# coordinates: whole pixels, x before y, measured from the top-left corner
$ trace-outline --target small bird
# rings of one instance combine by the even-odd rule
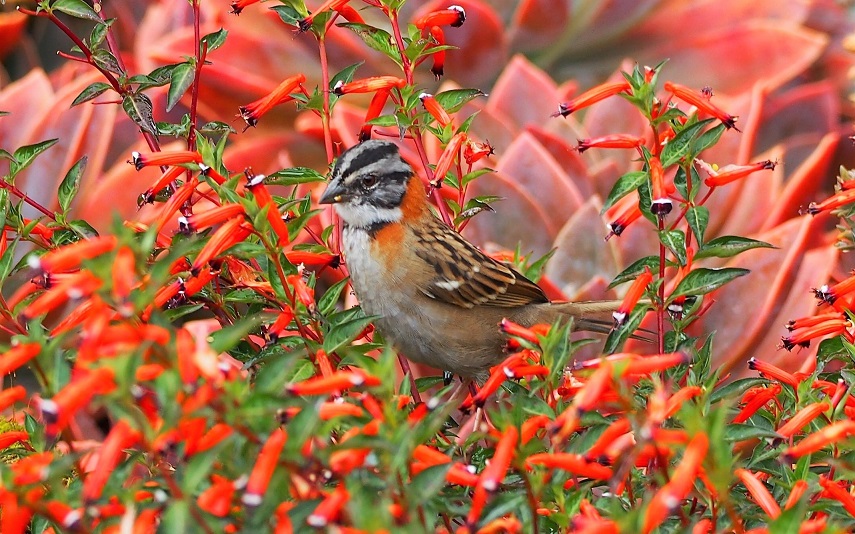
[[[397,144],[381,140],[367,140],[343,152],[338,159],[320,204],[333,204],[343,223],[342,248],[353,288],[365,313],[378,316],[376,327],[407,359],[481,382],[489,375],[489,369],[504,359],[505,340],[498,329],[503,317],[525,326],[572,318],[577,329],[606,333],[611,326],[610,313],[617,307],[615,302],[551,303],[539,286],[507,264],[492,259],[435,216],[430,209],[425,187],[409,165],[402,159]]]

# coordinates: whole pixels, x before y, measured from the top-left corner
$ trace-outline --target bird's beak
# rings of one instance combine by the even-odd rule
[[[343,201],[345,196],[345,191],[341,180],[337,179],[333,179],[327,186],[319,201],[322,204],[334,204]]]

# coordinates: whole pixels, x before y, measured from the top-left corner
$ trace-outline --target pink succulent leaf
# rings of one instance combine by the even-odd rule
[[[550,115],[556,110],[559,103],[555,83],[548,75],[522,56],[518,55],[513,57],[496,82],[490,95],[486,109],[499,111],[502,115],[510,120],[515,127],[520,128],[530,124],[536,124],[540,125],[549,120]]]
[[[570,7],[568,2],[557,2],[549,0],[523,0],[518,3],[510,25],[509,38],[512,48],[516,50],[528,51],[547,46],[556,40],[570,23]]]
[[[764,108],[762,125],[757,134],[757,150],[762,152],[786,138],[810,133],[820,135],[836,130],[841,111],[840,100],[835,87],[827,81],[798,86],[782,94],[770,96]]]

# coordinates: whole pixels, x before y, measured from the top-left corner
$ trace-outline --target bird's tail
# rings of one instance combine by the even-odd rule
[[[607,334],[613,329],[615,323],[612,313],[617,310],[621,303],[620,299],[609,301],[589,301],[558,303],[549,304],[550,311],[556,315],[553,319],[559,316],[572,316],[574,320],[574,329]]]

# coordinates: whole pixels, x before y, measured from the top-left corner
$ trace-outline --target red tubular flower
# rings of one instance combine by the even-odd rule
[[[704,182],[708,187],[715,187],[724,185],[740,179],[760,170],[773,170],[778,164],[770,160],[763,161],[747,165],[734,165],[725,167],[716,174],[705,179]]]
[[[124,450],[136,444],[141,438],[140,433],[130,427],[126,421],[120,419],[110,431],[99,449],[95,467],[91,472],[86,473],[84,480],[82,493],[85,502],[90,503],[100,498],[105,485],[124,454]]]
[[[800,410],[785,424],[781,425],[776,432],[787,439],[793,435],[821,414],[831,408],[831,404],[824,402],[820,402],[811,404]]]
[[[284,253],[289,262],[296,266],[302,265],[313,268],[326,267],[338,268],[341,261],[341,256],[323,252],[311,252],[303,250],[292,250]]]
[[[695,91],[685,86],[673,83],[669,81],[664,84],[664,89],[672,94],[679,99],[697,108],[701,111],[716,118],[722,122],[728,129],[732,128],[739,131],[735,124],[738,118],[721,110],[709,101],[709,97],[701,93]]]
[[[510,516],[508,517],[500,517],[489,522],[477,530],[475,534],[517,534],[522,531],[522,523],[515,516]]]
[[[533,438],[536,436],[537,432],[546,427],[546,426],[550,421],[549,417],[545,415],[539,415],[528,418],[521,426],[520,433],[520,440],[521,444],[526,444]]]
[[[338,371],[327,377],[319,377],[311,378],[301,382],[291,384],[285,387],[287,392],[294,395],[327,395],[356,386],[376,386],[380,384],[380,379],[374,376],[368,374],[360,370],[354,371]]]
[[[824,303],[833,304],[837,299],[855,291],[855,276],[851,276],[830,287],[828,285],[824,285],[819,288],[811,289],[820,303]]]
[[[785,510],[788,510],[797,504],[808,488],[808,483],[804,480],[799,480],[794,483],[790,493],[784,507]]]
[[[678,365],[686,364],[691,361],[689,354],[679,352],[646,356],[638,356],[630,359],[626,366],[622,368],[621,376],[646,376],[652,373],[664,371]]]
[[[82,517],[82,510],[72,508],[66,503],[58,501],[50,501],[45,506],[48,515],[52,520],[63,528],[71,531],[75,531],[81,526],[80,521]]]
[[[137,283],[135,258],[132,250],[128,246],[123,246],[117,252],[112,268],[112,290],[113,296],[118,302],[122,302],[126,300]]]
[[[349,5],[345,4],[334,8],[339,14],[349,22],[356,23],[364,24],[365,21],[358,12],[358,11]]]
[[[152,225],[159,233],[163,228],[171,219],[174,213],[180,210],[183,205],[189,201],[195,191],[199,183],[197,179],[190,180],[175,191],[162,208],[157,218]]]
[[[0,391],[0,412],[4,411],[15,403],[24,400],[27,396],[27,390],[22,386],[18,385],[4,389],[5,390]],[[0,358],[0,362],[5,363],[6,353]]]
[[[3,488],[0,488],[0,508],[3,512],[0,516],[0,531],[6,534],[23,534],[28,531],[29,524],[34,512],[30,508],[21,505],[16,494]]]
[[[196,151],[184,150],[186,151],[161,151],[148,153],[132,152],[132,158],[129,163],[133,164],[137,171],[145,167],[152,166],[170,166],[194,163],[197,164],[202,164],[202,156]]]
[[[350,0],[326,0],[318,9],[305,18],[298,22],[298,27],[301,33],[308,31],[311,27],[312,22],[316,16],[325,12],[333,10],[339,10],[343,6],[347,4]]]
[[[387,101],[391,93],[390,89],[383,89],[376,92],[372,98],[367,110],[365,120],[365,124],[360,131],[358,138],[360,142],[370,139],[371,137],[373,126],[369,122],[380,116]]]
[[[644,143],[644,139],[634,136],[626,134],[614,134],[594,138],[578,139],[577,152],[582,153],[591,148],[629,149],[639,149]]]
[[[41,346],[37,343],[22,343],[13,347],[0,356],[0,378],[20,368],[38,355],[41,350]]]
[[[439,50],[431,54],[433,62],[430,70],[436,80],[440,80],[444,73],[444,67],[446,56],[446,50]],[[438,26],[431,26],[429,31],[431,36],[436,42],[437,46],[441,46],[445,45],[444,31]]]
[[[252,508],[260,505],[279,460],[280,455],[287,440],[287,433],[283,428],[277,427],[267,439],[261,450],[251,473],[241,502],[246,506]]]
[[[447,25],[453,27],[458,27],[462,26],[466,19],[466,14],[464,9],[458,5],[452,5],[447,8],[431,12],[421,17],[414,22],[414,25],[421,30],[435,26],[442,26]]]
[[[845,320],[846,318],[845,314],[835,311],[802,318],[795,320],[791,320],[784,326],[790,331],[805,328],[809,328],[820,324],[830,320]]]
[[[319,528],[326,526],[332,522],[336,521],[349,497],[349,494],[343,482],[340,482],[338,486],[331,492],[324,499],[307,519],[307,524],[312,527]]]
[[[558,111],[551,116],[555,117],[561,116],[565,117],[578,110],[592,105],[611,96],[624,92],[631,92],[631,87],[628,81],[622,81],[620,82],[611,82],[602,84],[595,87],[578,96],[570,101],[559,104]]]
[[[518,437],[517,428],[510,426],[503,432],[496,447],[496,450],[489,464],[480,475],[474,494],[467,519],[467,524],[471,525],[475,523],[480,515],[491,493],[495,492],[504,478],[512,460]]]
[[[248,127],[253,127],[257,125],[259,119],[277,105],[293,100],[290,94],[296,91],[306,79],[304,74],[297,74],[286,79],[279,84],[272,92],[257,100],[244,106],[239,106],[239,115],[246,123]]]
[[[831,424],[814,433],[808,435],[800,442],[796,445],[787,449],[784,454],[785,461],[790,462],[805,455],[815,452],[827,446],[843,440],[852,435],[855,435],[855,421],[851,420],[843,420]]]
[[[263,182],[265,177],[264,175],[257,175],[248,180],[247,188],[252,192],[260,208],[267,207],[267,219],[271,227],[278,238],[278,246],[285,247],[290,241],[288,230],[277,205],[266,186]]]
[[[634,281],[627,292],[623,300],[617,310],[612,314],[615,321],[615,329],[623,325],[631,312],[645,292],[649,284],[652,282],[653,276],[649,268],[645,267],[645,269]]]
[[[99,236],[63,246],[48,252],[40,257],[32,256],[28,257],[28,265],[34,269],[39,269],[47,273],[63,272],[78,268],[83,260],[88,260],[106,253],[115,248],[117,241],[116,236]]]
[[[375,76],[346,83],[339,81],[332,90],[335,94],[340,96],[345,94],[360,93],[371,93],[384,90],[389,91],[395,88],[400,89],[406,85],[406,80],[392,76]]]
[[[491,369],[491,374],[474,397],[469,397],[461,406],[461,410],[468,410],[473,405],[481,407],[491,395],[493,395],[506,380],[514,376],[513,369],[523,364],[525,352],[518,352],[510,355],[501,363]]]
[[[267,336],[271,343],[276,341],[287,326],[290,324],[294,317],[294,311],[290,308],[286,308],[280,312],[274,322],[267,330]]]
[[[49,467],[53,460],[53,454],[49,452],[37,453],[22,458],[9,466],[13,474],[13,483],[18,486],[36,483],[44,481],[49,473]]]
[[[832,196],[820,202],[810,202],[806,212],[812,215],[816,215],[822,212],[830,211],[851,203],[855,201],[855,189],[850,189],[839,192]]]
[[[245,214],[245,210],[241,204],[233,203],[228,203],[200,213],[195,213],[187,217],[182,216],[178,218],[179,230],[185,233],[194,233],[212,227],[216,225]]]
[[[850,515],[855,515],[855,497],[852,496],[848,489],[842,488],[839,483],[828,479],[826,475],[820,475],[819,480],[820,485],[824,489],[823,496],[836,500],[845,508]],[[852,482],[849,481],[842,482],[848,487]]]
[[[852,331],[853,325],[849,320],[843,319],[832,319],[802,330],[781,338],[783,347],[789,351],[797,346],[802,347],[808,347],[812,339],[833,335],[844,335],[851,343],[853,336]]]
[[[439,103],[433,95],[429,93],[421,93],[418,97],[427,111],[442,128],[452,123],[452,120],[444,108]]]
[[[77,272],[64,279],[32,301],[21,313],[22,320],[26,321],[34,317],[43,315],[55,310],[66,303],[70,299],[77,300],[87,297],[100,288],[104,282],[87,270]]]
[[[188,448],[184,453],[188,456],[206,451],[214,447],[234,433],[234,429],[229,425],[225,423],[218,423],[214,425],[197,440],[192,450]]]
[[[707,452],[709,444],[707,436],[699,432],[692,440],[686,448],[682,459],[675,469],[668,483],[663,486],[655,495],[646,509],[643,532],[647,534],[660,525],[670,513],[674,509],[678,507],[691,491]]]
[[[251,5],[260,1],[261,0],[233,0],[230,5],[232,10],[231,13],[237,15],[239,15],[242,11],[242,10]]]
[[[620,418],[611,423],[603,432],[585,454],[585,458],[592,460],[597,460],[602,456],[608,446],[621,436],[625,435],[631,431],[631,426],[630,421],[626,418]]]
[[[114,381],[115,372],[110,368],[102,367],[88,372],[82,378],[74,379],[50,399],[42,399],[39,404],[43,417],[47,421],[49,430],[53,427],[57,429],[64,428],[77,411],[87,405],[96,394],[105,394],[115,389],[116,385]]]
[[[696,396],[700,395],[703,391],[700,386],[687,386],[674,393],[668,400],[666,407],[666,418],[672,417],[686,401]]]
[[[782,389],[780,384],[775,383],[767,387],[760,388],[758,393],[754,395],[746,404],[733,420],[733,423],[737,424],[745,422],[755,413],[778,395]]]
[[[793,375],[777,367],[770,363],[761,361],[753,357],[748,360],[749,369],[758,371],[763,376],[772,380],[775,380],[792,387],[797,388],[799,384],[799,380]]]
[[[28,432],[24,431],[7,431],[0,434],[0,450],[5,449],[16,443],[23,442],[29,440],[29,436]]]
[[[518,337],[536,345],[539,344],[539,334],[533,330],[535,328],[526,328],[507,319],[503,319],[500,323],[500,328],[502,332],[508,335]]]
[[[218,517],[225,517],[231,509],[235,491],[235,487],[234,482],[225,477],[213,474],[211,486],[201,493],[197,499],[197,503],[199,507],[206,512]]]
[[[457,134],[451,139],[438,159],[434,173],[434,181],[431,185],[434,187],[440,187],[445,177],[452,165],[455,159],[458,155],[463,144],[467,139],[467,135],[461,132]]]
[[[573,474],[573,475],[597,480],[608,480],[612,477],[613,473],[612,469],[608,467],[595,462],[589,462],[583,455],[568,453],[542,453],[532,455],[526,459],[526,464],[530,466],[537,465],[541,465],[553,469],[558,468]]]
[[[293,289],[296,300],[304,305],[309,311],[314,311],[316,304],[314,297],[314,290],[307,285],[306,281],[300,273],[295,275],[288,275],[286,278],[288,283]]]
[[[477,143],[471,140],[470,140],[464,145],[463,156],[464,154],[464,159],[468,165],[472,165],[476,162],[495,153],[494,149],[486,139],[484,143]]]
[[[138,206],[142,206],[144,204],[152,203],[159,192],[177,180],[182,175],[187,172],[187,169],[179,166],[172,166],[165,172],[158,179],[151,187],[141,194],[138,200]]]
[[[637,194],[625,197],[618,203],[615,218],[609,225],[610,232],[606,237],[606,241],[612,236],[619,236],[625,231],[627,227],[642,216],[642,212],[639,208]]]
[[[251,233],[251,229],[247,226],[243,217],[237,217],[228,221],[213,233],[208,241],[200,251],[193,263],[191,268],[191,272],[194,276],[198,276],[201,272],[202,268],[212,259],[233,246],[243,241]]]
[[[775,519],[781,515],[781,508],[761,480],[756,477],[753,473],[744,469],[738,468],[734,473],[742,482],[755,501],[771,519]]]
[[[651,211],[660,218],[664,217],[672,211],[672,202],[668,197],[663,168],[660,159],[655,155],[650,157],[648,164],[651,182],[652,203],[651,207]]]

